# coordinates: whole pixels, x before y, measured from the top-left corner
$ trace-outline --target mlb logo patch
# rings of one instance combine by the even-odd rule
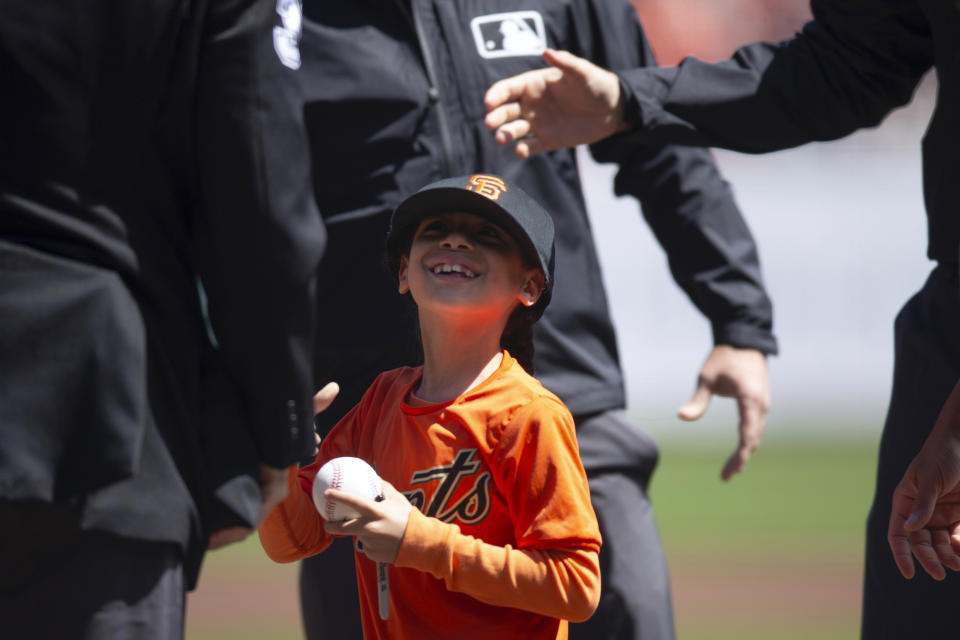
[[[546,48],[546,38],[543,19],[538,11],[517,11],[479,16],[472,19],[470,25],[478,53],[483,58],[494,58],[528,56],[539,56]]]
[[[283,65],[293,70],[300,69],[301,61],[299,46],[302,30],[302,7],[301,0],[277,0],[276,11],[283,24],[273,27],[273,40],[275,52]]]

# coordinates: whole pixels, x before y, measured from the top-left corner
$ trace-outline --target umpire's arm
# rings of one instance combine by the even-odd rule
[[[279,469],[311,456],[315,445],[312,424],[312,361],[314,318],[314,278],[326,237],[313,199],[298,77],[299,3],[273,0],[226,0],[212,2],[206,16],[198,77],[197,134],[200,175],[201,210],[195,229],[196,257],[209,300],[209,314],[227,372],[237,381],[261,463]],[[282,8],[293,12],[281,17]]]
[[[590,150],[597,160],[620,163],[614,186],[617,195],[632,195],[640,201],[643,215],[667,255],[673,278],[711,323],[715,346],[700,369],[695,395],[677,414],[685,420],[698,419],[706,410],[712,394],[734,397],[739,407],[738,445],[723,467],[721,477],[725,480],[742,471],[761,437],[770,400],[769,384],[765,356],[776,352],[777,344],[772,331],[772,304],[764,288],[755,242],[735,202],[728,184],[721,177],[708,151],[702,148],[637,144],[621,135],[593,145]],[[614,69],[656,66],[656,61],[632,5],[592,1],[592,15],[596,16],[604,36],[581,49],[594,63]]]
[[[636,126],[626,136],[637,142],[672,142],[719,147],[757,153],[783,149],[814,141],[840,138],[860,128],[878,124],[892,109],[907,104],[922,76],[934,64],[934,51],[927,20],[917,2],[898,0],[812,0],[813,18],[794,39],[780,44],[756,43],[740,48],[730,60],[712,64],[688,57],[678,67],[653,70],[638,68],[618,72],[625,90],[625,114]]]
[[[613,185],[617,195],[632,195],[640,202],[645,219],[666,253],[674,279],[703,314],[710,319],[715,344],[754,349],[766,354],[776,353],[777,345],[772,330],[772,304],[763,286],[757,249],[753,238],[734,200],[729,186],[720,175],[708,151],[702,148],[637,144],[623,136],[616,136],[590,146],[591,154],[600,162],[616,162],[620,166]],[[575,53],[589,58],[596,64],[614,69],[657,66],[654,56],[632,6],[625,2],[621,4],[589,0],[590,14],[598,26],[596,31],[605,34],[602,39],[582,39]]]

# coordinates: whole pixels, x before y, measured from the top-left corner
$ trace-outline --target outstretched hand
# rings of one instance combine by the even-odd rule
[[[770,404],[769,380],[765,354],[755,349],[743,349],[725,345],[718,345],[711,351],[700,372],[696,390],[691,400],[678,410],[678,417],[690,421],[699,419],[706,411],[713,395],[736,398],[739,414],[739,439],[738,446],[726,462],[720,476],[725,482],[734,475],[743,471],[751,455],[757,447],[765,427],[765,420]]]
[[[957,384],[942,409],[933,430],[894,491],[888,531],[888,542],[899,570],[904,577],[910,579],[915,575],[914,557],[929,575],[938,581],[946,578],[946,569],[960,571],[960,383]]]
[[[362,515],[358,518],[337,522],[326,522],[325,529],[329,534],[355,536],[357,550],[377,562],[393,563],[397,557],[406,528],[412,506],[406,497],[385,480],[381,480],[382,488],[382,500],[377,501],[328,488],[323,495],[328,499],[336,501],[353,508]]]
[[[596,142],[628,128],[623,119],[619,79],[616,75],[568,52],[547,49],[542,56],[549,67],[527,72],[493,83],[485,95],[484,101],[488,112],[484,121],[488,129],[495,130],[495,141],[504,146],[516,141],[515,153],[523,159],[540,152]]]
[[[335,382],[329,382],[316,393],[313,398],[313,407],[315,416],[326,410],[334,401],[340,390],[339,385]],[[319,434],[315,432],[315,447],[314,454],[315,456],[319,448],[320,440]]]
[[[260,475],[261,503],[257,525],[281,502],[285,499],[288,490],[286,469],[280,469],[260,464]],[[221,529],[213,532],[208,542],[208,550],[215,550],[243,540],[252,533],[254,529],[239,526]],[[332,381],[316,393],[313,399],[314,414],[320,413],[329,407],[339,392],[339,386]]]

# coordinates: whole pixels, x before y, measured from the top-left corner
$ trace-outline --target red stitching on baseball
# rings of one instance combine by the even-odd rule
[[[339,462],[333,462],[333,475],[331,485],[332,488],[339,490],[342,485],[341,479],[342,481],[341,467]],[[326,503],[326,519],[329,521],[333,520],[335,515],[336,501],[328,499]]]

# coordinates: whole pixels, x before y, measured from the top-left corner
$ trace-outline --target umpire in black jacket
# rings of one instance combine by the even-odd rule
[[[923,180],[928,230],[927,257],[935,263],[926,282],[904,305],[894,322],[894,368],[891,398],[880,444],[874,498],[867,523],[861,637],[865,640],[913,638],[944,640],[958,638],[957,606],[960,601],[960,381],[960,259],[960,162],[955,148],[960,137],[960,3],[941,0],[811,0],[813,19],[792,39],[782,43],[754,43],[741,48],[728,60],[709,65],[690,57],[673,69],[634,69],[611,74],[563,52],[547,55],[564,73],[541,73],[513,77],[490,89],[488,124],[505,144],[523,135],[518,152],[539,151],[600,139],[620,129],[619,142],[709,144],[756,154],[845,136],[861,128],[875,126],[894,109],[910,101],[922,77],[934,68],[938,84],[937,101],[922,144]],[[917,572],[914,556],[924,570]]]
[[[5,638],[180,638],[183,633],[184,592],[193,586],[212,530],[231,525],[254,527],[261,508],[260,481],[313,451],[311,382],[315,272],[326,237],[310,193],[298,87],[300,11],[296,0],[151,0],[133,3],[100,0],[0,0],[0,353],[0,624]],[[197,287],[203,282],[212,334],[205,325]]]

